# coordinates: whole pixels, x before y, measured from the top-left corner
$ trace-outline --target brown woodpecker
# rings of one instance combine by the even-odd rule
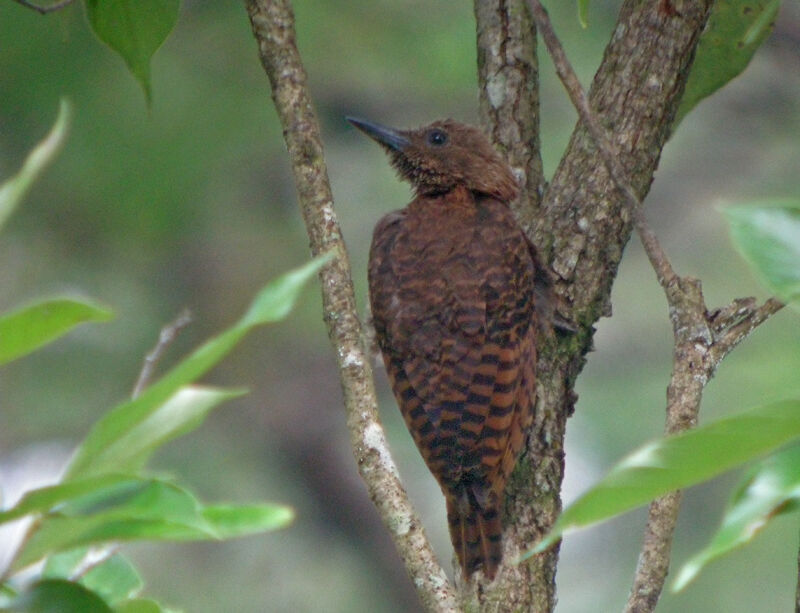
[[[535,400],[537,320],[545,307],[539,282],[548,278],[508,205],[518,194],[518,185],[509,167],[479,129],[447,119],[415,130],[399,130],[349,117],[349,122],[382,145],[400,176],[411,183],[416,195],[406,208],[384,215],[375,228],[369,259],[369,292],[375,331],[391,384],[410,433],[445,495],[450,536],[466,580],[480,568],[489,579],[494,578],[502,558],[502,512],[506,485],[525,442]]]

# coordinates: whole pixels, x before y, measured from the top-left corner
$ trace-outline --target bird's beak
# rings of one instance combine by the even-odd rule
[[[394,150],[401,151],[409,145],[410,141],[399,131],[376,123],[352,117],[346,117],[346,120],[354,126],[378,142]]]

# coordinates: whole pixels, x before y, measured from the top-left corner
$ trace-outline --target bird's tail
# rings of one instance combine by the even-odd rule
[[[475,571],[481,568],[487,578],[493,579],[502,559],[502,537],[503,529],[500,511],[498,507],[485,505],[481,507],[472,494],[468,493],[460,502],[451,496],[447,496],[447,515],[451,540],[457,555],[464,577],[468,580]]]

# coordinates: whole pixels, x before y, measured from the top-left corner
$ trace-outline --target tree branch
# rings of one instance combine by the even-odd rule
[[[667,400],[665,434],[674,434],[696,426],[703,391],[713,369],[709,351],[713,343],[713,334],[706,319],[706,311],[700,283],[697,279],[676,277],[666,290],[673,327],[674,341],[672,373],[667,390]],[[643,542],[630,595],[625,609],[626,613],[652,611],[658,602],[669,568],[674,531],[677,522],[682,496],[681,492],[673,492],[657,499],[650,504]]]
[[[602,314],[610,314],[609,292],[622,252],[632,229],[630,210],[615,187],[584,124],[580,121],[533,221],[532,239],[557,275],[555,289],[563,301],[566,317],[581,326],[579,333],[569,337],[541,340],[537,365],[537,404],[527,449],[507,491],[507,514],[514,520],[507,530],[507,554],[528,548],[546,532],[560,512],[560,488],[563,475],[563,440],[567,417],[571,414],[575,397],[572,387],[592,341],[592,325]],[[704,26],[711,0],[686,6],[681,19],[668,19],[659,14],[657,4],[626,0],[621,10],[615,33],[598,70],[590,96],[590,107],[597,109],[601,124],[614,136],[613,145],[620,153],[620,162],[640,199],[647,191],[673,117],[700,32]],[[511,608],[551,611],[555,605],[555,569],[557,550],[553,549],[498,577],[499,587],[487,586],[482,603],[503,603],[503,592],[516,595]]]
[[[737,299],[727,306],[708,313],[699,280],[688,277],[677,277],[666,289],[675,342],[673,357],[673,368],[667,392],[667,412],[665,432],[668,436],[696,426],[703,391],[724,357],[759,325],[784,306],[773,297],[757,308],[754,299]],[[644,539],[630,596],[625,609],[626,613],[642,613],[654,611],[668,573],[673,533],[677,520],[681,498],[680,492],[674,492],[656,500],[650,505]]]
[[[536,30],[526,0],[475,0],[480,111],[482,120],[496,146],[503,151],[522,187],[520,199],[510,204],[520,225],[534,244],[539,244],[535,234],[545,183],[543,174],[539,130],[539,69],[536,51]],[[571,394],[566,391],[563,373],[554,371],[542,356],[549,341],[543,339],[538,347],[536,423],[532,430],[541,434],[531,436],[530,451],[522,456],[507,488],[504,515],[504,559],[511,561],[538,539],[560,512],[560,486],[563,475],[563,429],[569,408],[561,408],[571,402]],[[460,599],[467,610],[521,610],[552,611],[556,601],[555,577],[559,551],[555,548],[523,565],[505,564],[493,583],[460,585]]]
[[[669,135],[673,119],[684,88],[699,37],[707,20],[712,0],[673,2],[677,13],[664,11],[663,3],[626,0],[621,9],[619,19],[589,94],[588,105],[610,137],[610,148],[620,168],[620,176],[632,189],[635,199],[641,201],[648,190],[663,147]],[[557,288],[572,302],[577,321],[589,325],[602,315],[610,314],[610,290],[624,246],[628,239],[633,225],[631,208],[610,175],[589,130],[591,126],[580,120],[543,200],[540,235],[546,238],[539,246],[549,257],[560,281]]]
[[[588,101],[539,0],[531,0],[532,12],[561,79],[582,121],[594,140],[599,154],[614,184],[622,195],[633,216],[635,226],[667,297],[675,340],[672,377],[667,392],[666,434],[676,434],[696,425],[703,389],[723,358],[756,327],[784,305],[772,298],[759,308],[754,308],[754,299],[737,299],[732,304],[709,315],[698,279],[678,277],[645,218],[640,200],[628,182],[610,140],[592,112]],[[631,594],[625,610],[629,613],[652,611],[658,602],[669,567],[671,546],[681,500],[681,492],[675,492],[653,501],[650,506],[644,541]]]
[[[782,302],[775,298],[769,298],[762,306],[755,308],[753,298],[735,300],[727,307],[717,310],[709,315],[709,321],[714,329],[715,337],[715,342],[712,348],[712,357],[715,363],[719,362],[757,327],[785,306]]]
[[[365,354],[360,323],[358,319],[348,257],[335,212],[324,159],[319,127],[306,86],[306,76],[296,44],[293,13],[289,0],[247,0],[246,4],[261,60],[271,84],[273,101],[280,119],[293,170],[301,210],[310,239],[313,254],[331,250],[337,256],[320,274],[322,286],[324,317],[337,358],[352,445],[360,474],[366,484],[371,498],[390,533],[426,611],[456,611],[454,591],[431,549],[418,516],[409,502],[387,444],[377,411],[377,404],[369,359]]]

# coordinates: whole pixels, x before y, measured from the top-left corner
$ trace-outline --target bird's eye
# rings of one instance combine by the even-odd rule
[[[448,137],[447,133],[442,130],[438,129],[433,129],[428,133],[427,138],[428,143],[434,146],[441,146],[447,143]]]

